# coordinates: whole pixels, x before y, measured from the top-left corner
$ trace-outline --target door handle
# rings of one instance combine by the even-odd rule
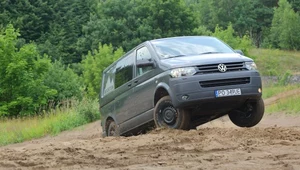
[[[138,80],[135,80],[134,83],[138,83]]]
[[[131,87],[131,84],[128,84],[128,87]]]

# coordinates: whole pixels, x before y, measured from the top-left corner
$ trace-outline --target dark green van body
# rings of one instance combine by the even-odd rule
[[[100,97],[101,124],[103,131],[103,136],[107,135],[108,122],[111,120],[116,123],[119,129],[120,135],[131,133],[143,130],[144,125],[153,122],[153,112],[157,101],[167,94],[171,97],[173,105],[177,108],[194,108],[194,119],[204,116],[207,121],[195,121],[199,125],[224,115],[229,111],[234,109],[251,99],[255,100],[261,97],[261,93],[257,90],[261,88],[261,79],[259,73],[255,70],[247,70],[244,62],[254,62],[250,59],[237,53],[230,48],[231,51],[226,53],[206,54],[167,57],[163,58],[156,49],[155,43],[172,42],[173,39],[179,41],[191,38],[208,39],[218,40],[212,37],[190,37],[178,37],[148,41],[141,44],[127,53],[103,71],[102,85]],[[198,71],[192,76],[173,78],[170,75],[171,69],[193,67]],[[217,97],[216,90],[227,89],[235,89],[240,88],[242,94],[237,96]],[[220,63],[227,65],[227,72],[222,72],[217,69]]]
[[[113,119],[119,126],[121,132],[129,132],[137,127],[147,123],[153,121],[154,92],[157,87],[155,81],[160,74],[165,71],[158,66],[159,59],[157,58],[153,49],[149,42],[145,42],[132,50],[126,54],[120,59],[113,64],[104,71],[104,73],[113,68],[118,69],[117,63],[125,59],[132,59],[132,68],[129,70],[132,71],[132,79],[124,82],[124,83],[112,91],[104,97],[104,92],[102,91],[100,98],[101,116],[102,120],[101,122],[103,129],[105,135],[105,131],[106,127],[105,124],[107,119]],[[142,48],[147,48],[151,56],[154,63],[155,67],[142,75],[138,75],[137,71],[136,62],[137,62],[136,57],[137,50],[139,50]],[[103,86],[105,86],[104,82],[105,80],[105,75],[103,75]]]

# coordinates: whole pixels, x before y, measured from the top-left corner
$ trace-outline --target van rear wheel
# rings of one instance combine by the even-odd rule
[[[190,118],[190,114],[187,110],[183,109],[178,109],[173,106],[170,96],[164,96],[166,97],[162,97],[157,103],[154,109],[154,121],[156,125],[156,127],[164,127],[168,128],[177,129],[188,130],[189,128]]]
[[[114,122],[116,121],[110,120],[108,123],[107,136],[119,136],[120,134],[119,133],[119,129],[116,123]]]

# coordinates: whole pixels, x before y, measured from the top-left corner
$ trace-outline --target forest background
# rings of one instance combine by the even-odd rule
[[[146,0],[24,0],[20,1],[14,0],[1,0],[0,5],[0,117],[4,118],[23,117],[47,114],[49,110],[64,107],[75,107],[83,116],[82,120],[88,122],[100,118],[97,102],[100,89],[101,76],[103,69],[132,48],[144,41],[153,39],[173,36],[206,35],[216,36],[234,48],[243,50],[245,54],[262,63],[268,62],[270,64],[260,64],[266,69],[262,71],[262,75],[284,77],[288,72],[275,72],[270,66],[278,65],[278,61],[268,56],[261,58],[251,55],[250,50],[258,48],[296,51],[300,49],[300,0],[294,0]]]

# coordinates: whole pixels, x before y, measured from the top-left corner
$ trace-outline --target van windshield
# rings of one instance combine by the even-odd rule
[[[179,37],[171,38],[159,39],[150,41],[155,49],[158,55],[162,58],[168,58],[185,56],[190,55],[200,55],[204,54],[223,53],[234,53],[234,51],[227,45],[221,41],[216,38],[212,37],[190,36],[192,37]]]

